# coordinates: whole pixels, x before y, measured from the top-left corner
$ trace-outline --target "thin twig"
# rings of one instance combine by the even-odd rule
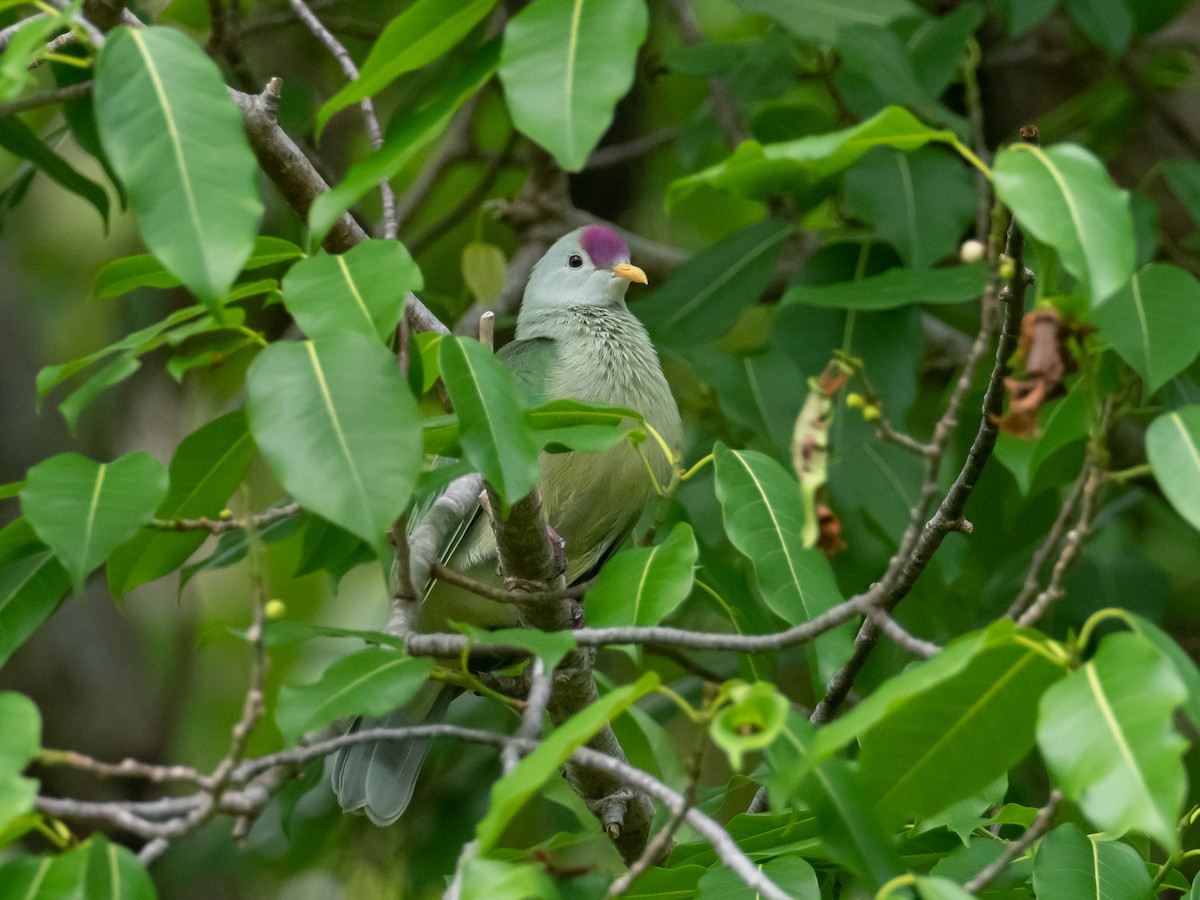
[[[635,791],[647,794],[662,803],[673,813],[683,812],[685,822],[711,844],[722,862],[737,873],[747,885],[771,900],[788,900],[788,896],[748,858],[723,827],[696,807],[689,804],[687,798],[648,774],[623,761],[588,747],[580,747],[569,758],[579,766],[606,773]],[[518,742],[527,752],[535,747],[534,742],[497,733],[447,724],[437,724],[391,728],[370,728],[320,741],[243,762],[235,772],[235,779],[243,781],[258,773],[280,765],[300,764],[308,760],[325,756],[349,745],[363,742],[407,740],[444,737],[501,747],[510,742]]]
[[[50,91],[18,99],[4,103],[0,103],[0,118],[16,114],[31,109],[49,105],[87,95],[91,92],[93,84],[91,80],[69,85]]]
[[[542,730],[542,721],[550,701],[553,684],[552,678],[546,673],[543,661],[535,657],[529,666],[529,686],[521,725],[516,733],[516,737],[535,742],[540,738]],[[517,742],[511,742],[502,749],[501,756],[502,771],[506,776],[514,769],[521,757],[521,748]]]
[[[1049,830],[1058,807],[1063,799],[1063,792],[1058,788],[1054,788],[1050,793],[1047,804],[1040,808],[1029,828],[1017,839],[1008,843],[1000,856],[963,885],[964,890],[973,896],[986,887],[1041,836]]]
[[[359,70],[345,47],[324,25],[304,0],[288,0],[290,7],[311,32],[334,56],[348,80],[353,81],[359,77]],[[395,193],[388,179],[384,179],[379,183],[382,211],[382,235],[384,239],[395,240],[398,234],[398,224]],[[373,147],[377,150],[383,145],[383,135],[372,99],[364,98],[359,103],[365,122],[368,135]]]
[[[406,189],[396,199],[396,215],[398,223],[406,223],[424,203],[449,167],[466,158],[472,149],[471,127],[479,95],[473,95],[456,111],[442,136],[440,145]]]
[[[434,562],[430,569],[431,575],[437,579],[464,589],[481,597],[501,603],[514,604],[537,602],[552,602],[581,598],[594,582],[590,581],[562,588],[536,591],[510,590],[504,587],[489,585],[475,580],[466,575],[439,562]]]
[[[690,797],[687,805],[673,812],[666,825],[652,838],[639,858],[611,884],[605,896],[606,900],[618,897],[630,888],[638,877],[665,857],[677,830],[682,825],[691,806]]]
[[[639,158],[673,140],[679,135],[680,129],[675,126],[667,126],[625,142],[598,148],[590,155],[584,167],[584,171],[591,171],[616,165],[630,160]]]
[[[510,162],[513,149],[517,146],[518,136],[514,130],[509,136],[501,150],[489,158],[479,179],[468,193],[444,215],[425,229],[408,240],[406,244],[414,255],[428,248],[469,214],[477,210],[490,193],[505,165]]]
[[[206,531],[214,535],[220,535],[234,530],[260,529],[274,522],[297,515],[301,510],[299,503],[290,503],[274,507],[254,516],[224,519],[214,519],[203,517],[192,519],[155,519],[150,523],[153,528],[165,531]]]
[[[1086,461],[1062,504],[1048,534],[1033,555],[1021,589],[1003,617],[1015,620],[1035,597],[1040,587],[1040,574],[1042,569],[1056,551],[1063,536],[1066,532],[1072,516],[1090,476],[1091,465]]]
[[[46,17],[50,14],[46,12],[40,12],[21,19],[0,30],[0,52],[4,51],[18,31]]]
[[[900,625],[891,615],[881,609],[873,608],[868,613],[869,619],[888,637],[895,643],[910,653],[924,659],[930,658],[938,653],[941,649],[937,644],[914,636]]]
[[[628,869],[609,886],[605,900],[618,897],[630,888],[639,876],[650,868],[661,863],[668,855],[674,844],[673,836],[685,819],[687,810],[696,803],[696,791],[699,781],[704,753],[707,747],[707,731],[702,728],[698,737],[693,743],[693,749],[687,767],[687,782],[684,794],[686,806],[674,811],[669,821],[652,839],[640,857]]]
[[[867,592],[871,604],[889,612],[907,595],[949,532],[970,530],[962,512],[995,445],[1005,394],[1004,380],[1019,337],[1028,277],[1024,264],[1024,236],[1015,218],[1010,218],[1004,255],[1012,264],[1012,275],[1002,287],[999,275],[1000,261],[996,237],[989,244],[989,259],[993,274],[983,299],[980,330],[943,415],[935,425],[920,496],[913,509],[907,529],[882,578]],[[990,343],[994,305],[998,299],[1003,311],[1000,335],[983,401],[978,428],[957,477],[930,518],[925,519],[939,490],[941,462],[958,422],[959,410],[973,382],[975,370]],[[810,720],[819,725],[829,722],[845,699],[874,648],[882,631],[870,618],[859,629],[852,658],[832,677]],[[1022,140],[1036,143],[1036,128],[1022,128]]]
[[[1078,518],[1074,526],[1068,531],[1060,553],[1054,564],[1047,586],[1037,596],[1017,620],[1019,626],[1028,627],[1037,622],[1055,602],[1064,595],[1063,581],[1068,568],[1081,549],[1084,541],[1090,532],[1104,480],[1104,473],[1100,467],[1090,461],[1086,467],[1087,477],[1082,493]]]
[[[877,434],[883,440],[896,445],[918,456],[925,457],[930,457],[935,451],[931,445],[920,441],[908,434],[898,430],[886,419],[881,419],[877,426]]]
[[[449,534],[476,511],[483,482],[481,475],[471,474],[454,480],[423,515],[411,533],[397,534],[394,526],[391,538],[398,552],[394,568],[395,583],[388,621],[384,629],[389,634],[407,638],[414,634],[419,601],[424,596]]]
[[[580,647],[597,647],[626,644],[657,644],[698,649],[758,652],[771,651],[806,643],[848,620],[866,613],[872,604],[869,592],[854,597],[807,622],[779,632],[764,634],[723,634],[661,626],[560,629],[570,634]],[[405,641],[407,651],[411,656],[432,657],[456,656],[471,648],[488,653],[514,652],[512,647],[473,642],[463,635],[443,633],[408,634]]]
[[[269,595],[262,560],[262,548],[257,530],[251,527],[247,534],[250,542],[249,565],[252,600],[252,621],[247,633],[247,639],[253,650],[250,677],[240,717],[232,728],[229,749],[206,781],[215,801],[219,801],[233,771],[243,758],[248,740],[265,711],[265,679],[269,662],[265,647],[265,610]]]
[[[169,766],[151,764],[128,758],[116,764],[102,762],[88,755],[69,750],[65,751],[43,748],[37,762],[43,766],[66,766],[91,773],[99,777],[140,778],[156,783],[179,782],[200,783],[204,777],[200,771],[192,767],[175,765]]]
[[[206,50],[222,57],[227,62],[243,90],[251,90],[257,82],[241,50],[238,38],[239,30],[239,0],[230,0],[227,6],[223,0],[209,0],[210,24],[210,38]]]
[[[726,144],[732,149],[744,141],[749,136],[741,122],[732,91],[727,81],[722,77],[714,75],[707,78],[708,91],[714,116]],[[691,45],[703,43],[705,38],[698,25],[688,0],[670,0],[670,4],[678,22],[680,35],[684,42]]]

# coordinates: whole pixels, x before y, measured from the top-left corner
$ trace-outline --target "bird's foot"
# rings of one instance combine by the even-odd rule
[[[546,528],[550,540],[552,556],[552,562],[556,575],[561,575],[566,572],[567,566],[566,541],[557,532],[553,527],[547,524]]]

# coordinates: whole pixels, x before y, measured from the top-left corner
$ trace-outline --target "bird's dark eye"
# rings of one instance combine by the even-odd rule
[[[583,263],[582,257],[578,255],[571,255],[569,258],[568,263],[571,268],[578,268],[582,267]]]

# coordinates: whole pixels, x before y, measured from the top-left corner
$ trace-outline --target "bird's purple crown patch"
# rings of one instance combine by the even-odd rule
[[[583,228],[581,236],[581,248],[588,254],[594,266],[598,268],[610,268],[619,262],[629,261],[630,255],[628,247],[622,238],[613,230],[601,225],[591,225]]]

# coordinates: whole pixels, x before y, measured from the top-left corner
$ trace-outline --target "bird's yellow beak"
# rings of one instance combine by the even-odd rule
[[[620,263],[612,267],[612,271],[619,277],[624,278],[630,281],[646,285],[649,283],[646,275],[642,269],[634,265],[627,263]]]

